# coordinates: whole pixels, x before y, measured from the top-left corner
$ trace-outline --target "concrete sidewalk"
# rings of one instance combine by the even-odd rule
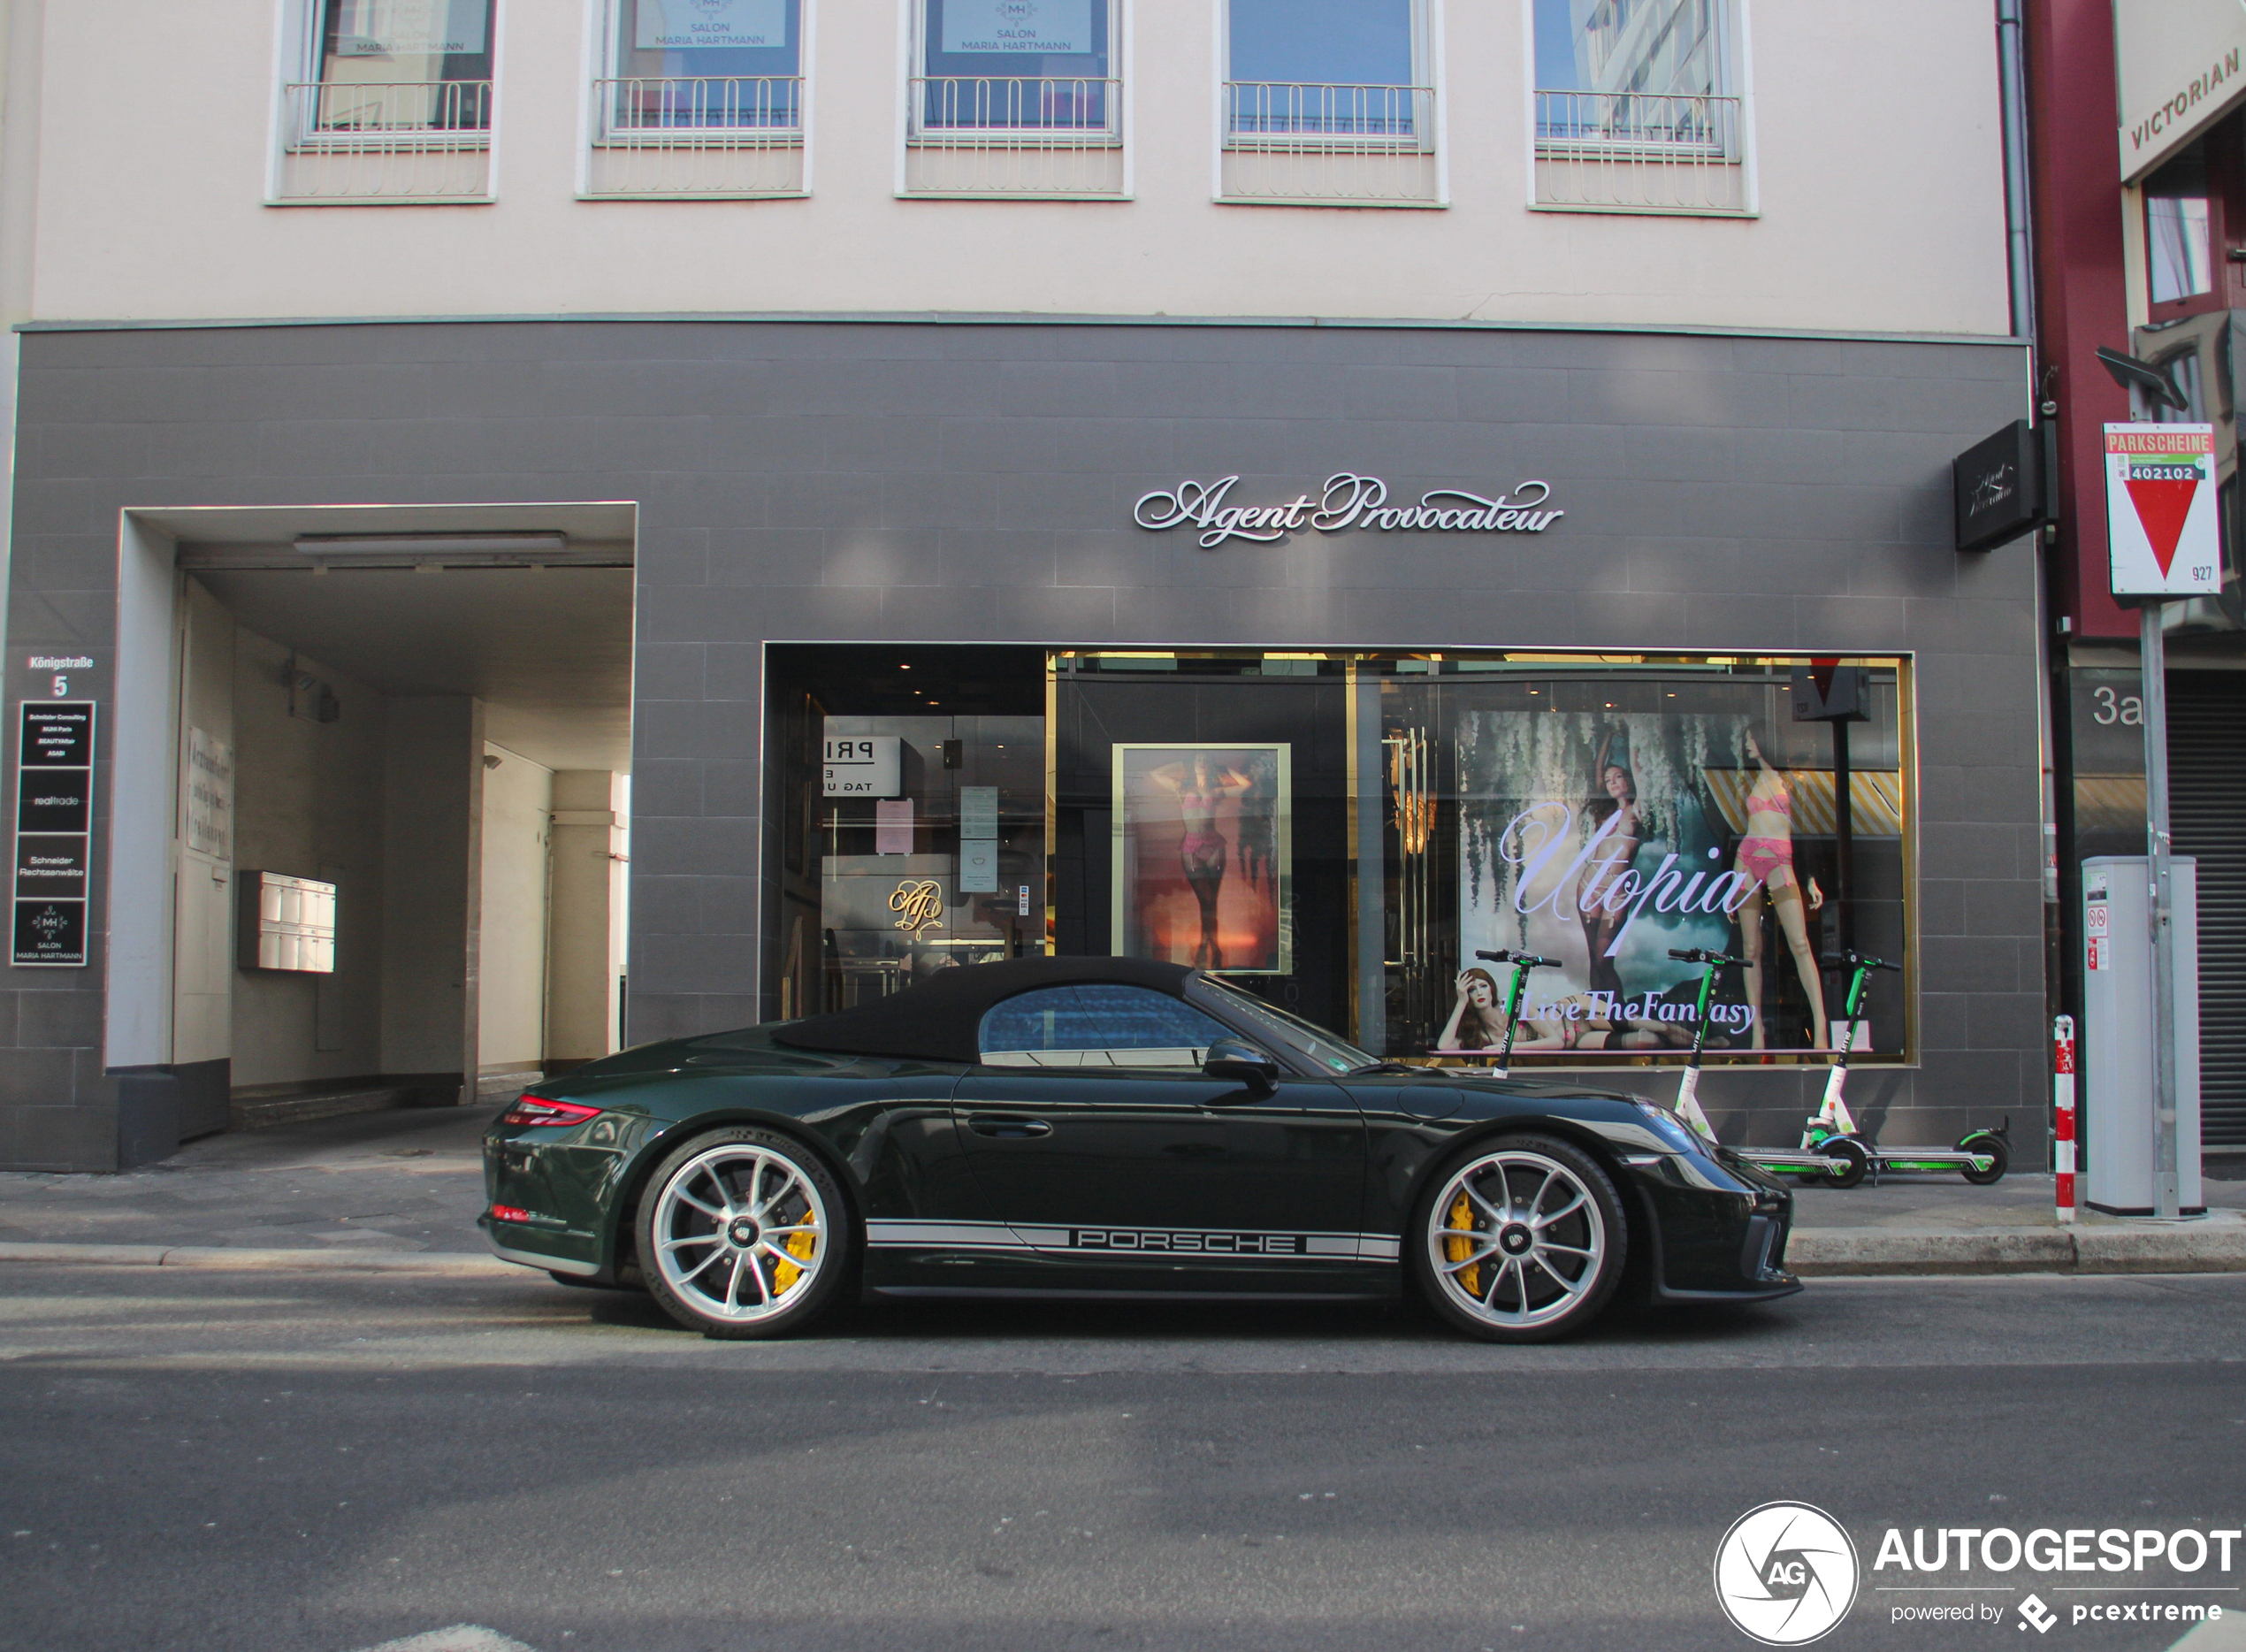
[[[406,1109],[327,1119],[209,1137],[158,1163],[111,1176],[0,1173],[0,1259],[225,1267],[330,1267],[520,1273],[492,1256],[474,1222],[483,1205],[479,1139],[495,1107]],[[2070,1229],[2056,1223],[2050,1176],[2017,1174],[1991,1188],[1973,1188],[1956,1177],[1892,1180],[1845,1190],[1815,1184],[1800,1189],[1788,1259],[1804,1275],[2043,1272],[2246,1272],[2246,1182],[2207,1182],[2208,1219],[2173,1225],[2115,1220],[2088,1212]]]

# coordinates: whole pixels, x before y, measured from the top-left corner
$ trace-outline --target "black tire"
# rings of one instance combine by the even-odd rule
[[[699,1135],[667,1155],[649,1181],[638,1211],[638,1250],[648,1292],[679,1323],[720,1341],[769,1338],[797,1333],[829,1304],[847,1277],[856,1238],[847,1205],[829,1173],[814,1152],[785,1136],[750,1127],[730,1127]]]
[[[1407,1266],[1422,1296],[1450,1325],[1479,1340],[1511,1343],[1542,1342],[1579,1333],[1604,1310],[1625,1271],[1628,1229],[1622,1202],[1609,1176],[1592,1156],[1562,1140],[1524,1135],[1485,1139],[1455,1155],[1427,1182],[1404,1239]]]
[[[1855,1188],[1865,1180],[1870,1168],[1869,1155],[1860,1143],[1849,1137],[1834,1136],[1818,1143],[1813,1151],[1828,1158],[1846,1161],[1844,1167],[1828,1174],[1833,1185],[1845,1189]]]
[[[1986,1172],[1965,1168],[1961,1173],[1967,1182],[1978,1186],[1992,1185],[2002,1180],[2009,1168],[2009,1149],[2005,1138],[1992,1132],[1971,1132],[1959,1143],[1960,1150],[1991,1155],[1992,1161]]]

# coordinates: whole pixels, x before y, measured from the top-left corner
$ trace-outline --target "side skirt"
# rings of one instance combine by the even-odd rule
[[[1387,1303],[1395,1301],[1394,1296],[1371,1292],[1096,1289],[943,1286],[884,1286],[867,1288],[862,1294],[867,1300],[928,1298],[996,1298],[1040,1300],[1203,1302]]]

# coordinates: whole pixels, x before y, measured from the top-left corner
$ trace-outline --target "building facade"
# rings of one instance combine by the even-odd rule
[[[952,964],[1036,951],[1133,952],[1214,967],[1387,1057],[1488,1063],[1503,950],[1538,952],[1516,1059],[1666,1092],[1700,975],[1671,950],[1727,951],[1701,1098],[1729,1139],[1791,1137],[1841,1040],[1863,1070],[1851,1099],[1893,1139],[1943,1140],[2008,1113],[2025,1159],[2042,1149],[2044,933],[2036,549],[1952,549],[1950,457],[2028,407],[2028,358],[2009,324],[1993,24],[1929,4],[1870,27],[1852,8],[1724,5],[1053,4],[1029,19],[971,0],[399,5],[230,5],[187,45],[46,7],[36,144],[7,627],[18,900],[0,1162],[96,1170],[332,1090],[448,1101],[634,1042],[836,1007]],[[95,135],[57,94],[95,61],[151,92]],[[1852,945],[1903,965],[1856,1017],[1827,956]],[[1840,134],[1906,96],[1928,114],[1875,158]]]

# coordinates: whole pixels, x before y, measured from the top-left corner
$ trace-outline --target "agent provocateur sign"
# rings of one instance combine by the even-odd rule
[[[1306,493],[1286,503],[1241,506],[1224,502],[1241,478],[1234,474],[1206,484],[1191,480],[1143,495],[1134,507],[1134,520],[1142,527],[1155,532],[1188,524],[1199,530],[1198,545],[1214,549],[1231,538],[1270,543],[1306,527],[1325,534],[1349,530],[1541,533],[1566,512],[1547,507],[1551,486],[1541,480],[1525,481],[1494,500],[1459,489],[1435,489],[1424,493],[1416,504],[1388,506],[1387,484],[1379,478],[1342,472],[1328,478],[1316,501]]]

